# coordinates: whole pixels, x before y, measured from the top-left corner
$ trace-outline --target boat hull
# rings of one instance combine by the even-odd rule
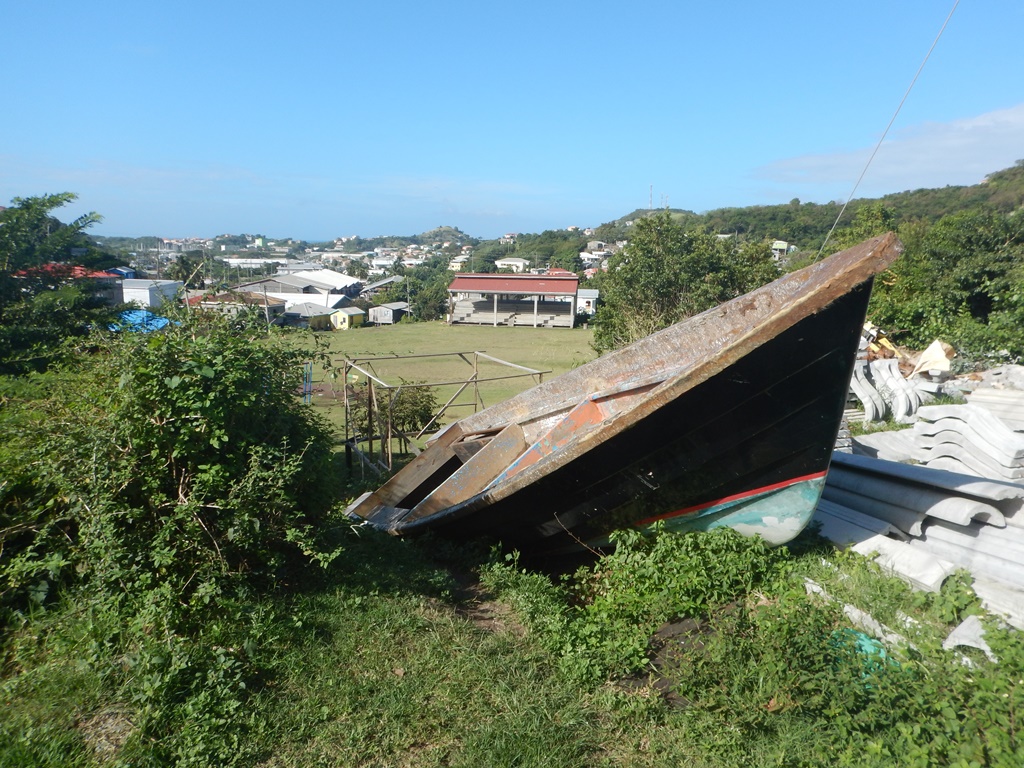
[[[839,428],[870,289],[869,283],[850,293],[721,372],[615,436],[505,498],[488,504],[484,494],[444,513],[392,525],[393,532],[409,534],[428,529],[459,538],[491,535],[514,547],[537,553],[600,545],[611,531],[631,526],[648,527],[661,520],[667,529],[688,530],[737,525],[779,544],[800,533],[815,509]]]
[[[802,531],[817,504],[842,416],[874,274],[898,254],[898,241],[863,247],[862,262],[880,247],[893,251],[866,270],[853,258],[843,270],[862,270],[846,284],[820,264],[807,278],[789,276],[781,286],[794,292],[783,310],[768,305],[748,329],[741,325],[753,311],[782,290],[769,286],[724,307],[718,316],[699,317],[663,339],[651,337],[635,347],[643,359],[634,360],[629,347],[593,364],[596,374],[567,373],[567,382],[577,389],[608,382],[609,370],[629,369],[620,385],[597,393],[582,391],[574,408],[560,412],[539,438],[523,439],[523,430],[544,417],[535,401],[556,400],[569,385],[546,384],[487,415],[487,411],[458,423],[413,463],[374,494],[354,504],[349,510],[380,528],[403,536],[430,530],[458,540],[488,536],[533,555],[601,546],[615,529],[661,525],[670,530],[708,529],[725,525],[780,545]],[[451,452],[475,430],[488,431],[490,443],[469,461],[456,460]],[[647,383],[643,370],[675,371],[673,362],[656,356],[685,356],[696,341],[708,348],[677,371]],[[800,280],[818,281],[809,303],[794,287]],[[719,331],[722,340],[705,337]]]

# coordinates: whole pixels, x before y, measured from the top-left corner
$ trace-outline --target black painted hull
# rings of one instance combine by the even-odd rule
[[[678,530],[729,525],[779,544],[797,534],[810,518],[822,486],[841,419],[871,287],[871,276],[878,268],[852,279],[843,291],[784,317],[788,308],[763,310],[765,334],[736,326],[738,318],[773,297],[769,290],[717,317],[694,320],[694,328],[663,332],[634,347],[645,360],[631,361],[628,347],[611,360],[592,363],[600,377],[585,372],[564,385],[542,385],[489,418],[486,411],[457,424],[454,435],[443,435],[430,466],[401,480],[402,472],[371,497],[356,502],[350,511],[400,536],[430,530],[452,538],[493,537],[532,554],[600,545],[612,530],[658,522]],[[622,383],[594,396],[588,390],[574,409],[558,411],[550,429],[539,403],[555,401],[573,388],[609,384],[608,370],[632,367]],[[665,355],[685,357],[700,334],[716,328],[731,340],[718,355],[703,350],[677,372]],[[444,453],[471,438],[475,428],[495,442],[470,463]],[[648,369],[667,372],[652,383],[639,374]],[[519,431],[528,436],[516,444]]]

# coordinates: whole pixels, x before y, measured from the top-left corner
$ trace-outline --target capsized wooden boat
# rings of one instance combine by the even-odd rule
[[[353,502],[348,513],[399,536],[430,530],[456,539],[489,535],[532,555],[602,545],[611,531],[631,526],[648,527],[659,521],[669,530],[707,529],[725,525],[780,545],[797,535],[809,521],[821,493],[842,414],[874,275],[888,267],[903,248],[892,233],[863,243],[657,333],[450,425],[416,458],[378,489]]]

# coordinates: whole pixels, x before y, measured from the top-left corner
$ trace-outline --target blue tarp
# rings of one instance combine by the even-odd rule
[[[109,326],[110,331],[121,331],[121,330],[146,333],[164,328],[170,323],[169,319],[157,315],[147,310],[127,310],[120,313],[118,322]]]

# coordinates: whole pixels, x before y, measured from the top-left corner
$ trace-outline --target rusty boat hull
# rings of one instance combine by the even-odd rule
[[[820,496],[842,415],[874,275],[888,267],[902,249],[892,234],[870,240],[605,356],[449,426],[423,452],[376,491],[356,500],[347,512],[369,524],[402,536],[430,530],[457,539],[489,536],[532,555],[600,546],[615,529],[661,525],[670,530],[707,529],[724,525],[779,545],[792,538],[808,523]]]

